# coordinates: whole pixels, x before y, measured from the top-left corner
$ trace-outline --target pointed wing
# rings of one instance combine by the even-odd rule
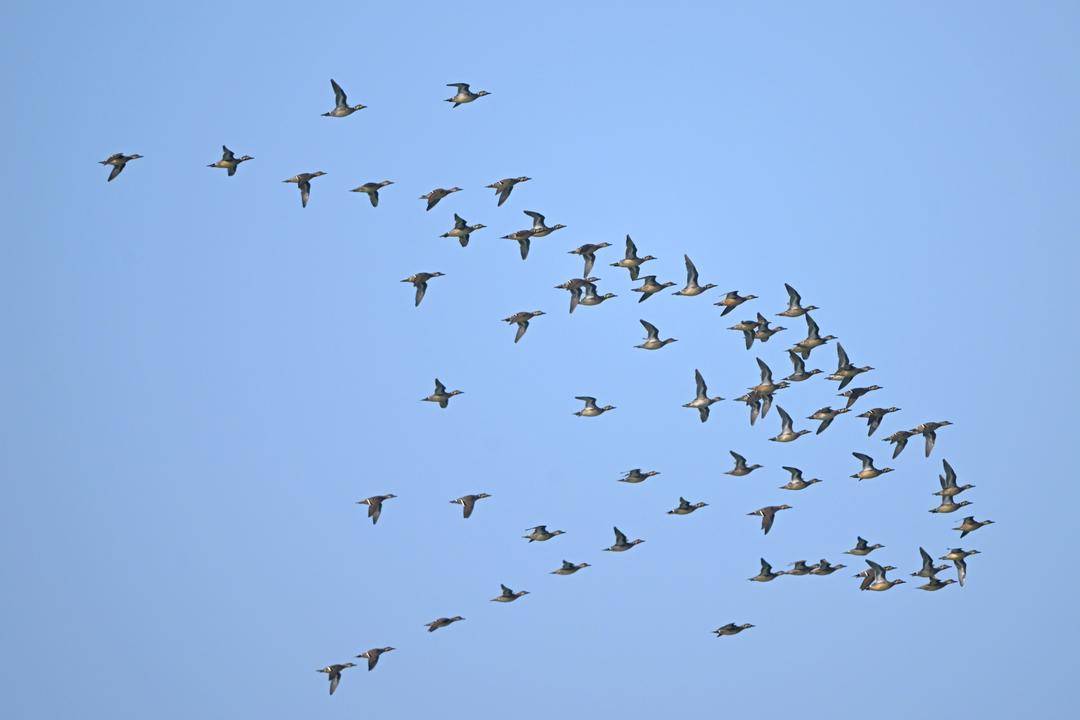
[[[642,319],[639,321],[648,334],[648,339],[653,340],[659,340],[658,336],[659,332],[657,327],[649,322]]]
[[[470,86],[468,83],[449,83],[445,85],[449,87],[454,87],[463,92],[469,92]]]
[[[698,408],[700,421],[703,423],[707,421],[709,417],[710,413],[710,406],[703,406]]]
[[[222,160],[229,161],[234,161],[235,157],[234,153],[230,149],[223,145],[222,148],[223,153]]]
[[[793,425],[791,416],[780,406],[777,406],[777,410],[781,417],[782,423],[782,428],[788,430],[792,430]]]
[[[805,363],[793,350],[788,350],[789,357],[793,365],[794,374],[801,374],[805,372]]]
[[[924,433],[925,443],[925,456],[930,457],[936,441],[936,432],[932,430]]]
[[[757,358],[757,363],[760,369],[762,384],[772,384],[773,380],[772,371],[766,363],[759,358]]]
[[[745,457],[733,451],[729,451],[729,453],[734,459],[736,463],[736,467],[742,467],[746,465],[746,461]]]
[[[346,94],[341,87],[337,84],[335,80],[331,78],[331,83],[335,98],[335,106],[347,106],[347,98]]]
[[[627,235],[626,240],[625,259],[637,259],[637,250],[636,246],[629,235]]]
[[[707,386],[703,377],[699,370],[695,369],[696,393],[698,397],[707,397]]]
[[[820,339],[820,329],[815,320],[814,321],[808,312],[805,317],[808,330],[808,338],[816,339]]]
[[[789,296],[789,309],[793,309],[801,306],[801,296],[790,284],[784,283]]]
[[[838,364],[838,372],[851,366],[849,358],[846,352],[840,343],[837,343],[836,348],[837,348]]]
[[[463,508],[463,518],[468,519],[471,515],[475,505],[475,498],[472,496],[466,496],[461,499]]]
[[[310,182],[306,180],[298,183],[301,195],[302,207],[306,208],[310,195]]]
[[[625,534],[620,531],[617,527],[614,527],[615,541],[615,545],[622,545],[627,544],[627,538]]]
[[[772,566],[763,558],[760,559],[761,569],[761,574],[766,575],[771,574],[772,570]]]
[[[871,457],[863,453],[853,452],[852,455],[862,463],[864,469],[872,467],[874,461]]]
[[[110,182],[116,178],[123,170],[127,163],[121,163],[113,166],[108,177],[107,182]]]
[[[522,260],[526,260],[530,249],[531,243],[531,238],[528,236],[518,239],[520,255]]]
[[[755,339],[754,332],[747,330],[743,331],[745,346],[748,351],[752,346]]]
[[[687,285],[693,285],[698,283],[698,271],[688,255],[684,255],[684,259],[687,272]]]
[[[379,658],[379,653],[370,653],[367,657],[367,661],[368,671],[373,670],[378,662]]]
[[[933,560],[931,556],[926,552],[924,548],[920,547],[919,550],[921,556],[923,569],[933,568]]]
[[[883,416],[879,414],[872,414],[868,421],[869,428],[868,435],[869,436],[873,435],[880,425],[882,421]]]
[[[511,192],[513,188],[513,184],[505,184],[498,192],[498,201],[497,206],[503,205],[509,197]]]
[[[533,224],[534,228],[543,227],[546,221],[545,216],[537,212],[525,210],[526,211],[522,211],[533,220]]]
[[[770,509],[763,509],[761,526],[763,530],[763,533],[767,535],[773,525],[775,518],[775,511]]]
[[[416,287],[415,299],[414,306],[418,306],[425,296],[427,289],[427,281],[419,281],[415,283]]]

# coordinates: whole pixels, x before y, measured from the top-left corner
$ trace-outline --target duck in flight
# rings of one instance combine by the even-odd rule
[[[333,110],[322,114],[322,116],[340,118],[348,116],[355,112],[366,108],[367,106],[360,104],[351,107],[348,103],[347,95],[334,79],[330,79],[331,84],[335,99],[335,106]]]
[[[382,511],[382,506],[385,501],[397,497],[393,494],[379,495],[366,498],[356,503],[369,506],[367,514],[372,521],[373,525],[377,523]]]
[[[887,579],[887,569],[867,558],[866,562],[871,572],[864,580],[860,589],[881,592],[889,590],[896,585],[905,583],[904,579],[897,579],[891,581]]]
[[[530,543],[535,542],[544,542],[562,534],[566,534],[563,530],[548,531],[545,525],[539,525],[527,530],[528,534],[522,538],[527,539]]]
[[[578,303],[585,306],[596,306],[607,300],[617,297],[615,293],[606,293],[600,296],[597,292],[597,287],[595,283],[584,283],[584,293],[580,298]]]
[[[371,648],[356,656],[358,658],[366,659],[367,661],[368,671],[374,670],[381,656],[396,649],[392,647],[383,647],[381,648]]]
[[[576,308],[580,303],[582,295],[582,290],[587,284],[596,282],[600,279],[590,276],[583,278],[577,278],[569,280],[559,285],[555,286],[556,289],[562,289],[567,290],[570,294],[570,303],[569,312],[573,313]]]
[[[859,374],[873,370],[871,366],[856,367],[850,360],[846,352],[841,344],[838,342],[836,346],[838,359],[838,366],[836,371],[832,374],[827,376],[826,379],[840,382],[838,389],[842,390]]]
[[[518,327],[514,339],[515,344],[519,342],[528,329],[530,320],[536,317],[542,316],[546,312],[539,310],[533,311],[524,311],[516,313],[502,320],[509,324],[517,324]]]
[[[859,556],[865,556],[878,549],[884,548],[885,546],[881,544],[869,544],[869,542],[860,536],[857,539],[856,545],[852,549],[843,552],[850,555]]]
[[[446,627],[456,622],[466,619],[458,615],[451,617],[441,617],[424,625],[428,628],[428,632],[433,632],[438,629]]]
[[[436,403],[443,409],[447,408],[449,400],[453,397],[464,393],[459,390],[447,391],[446,386],[437,378],[435,378],[435,385],[434,392],[430,395],[420,400],[424,401]]]
[[[296,184],[300,192],[302,207],[306,208],[310,196],[311,188],[310,181],[326,174],[324,171],[317,171],[313,173],[301,173],[283,181],[285,183],[289,183]]]
[[[676,515],[687,515],[692,513],[696,510],[707,506],[708,504],[704,502],[691,503],[684,498],[680,496],[678,506],[671,510],[667,511],[667,514]]]
[[[365,193],[368,197],[372,207],[378,207],[379,201],[379,190],[395,183],[391,180],[384,180],[377,182],[367,182],[351,190],[351,192]]]
[[[733,451],[728,450],[735,463],[734,469],[725,472],[725,474],[736,477],[742,477],[748,475],[753,471],[762,467],[760,464],[748,465],[745,457]]]
[[[944,427],[951,425],[951,421],[946,421],[922,423],[918,425],[910,431],[913,434],[923,434],[925,441],[925,456],[929,457],[936,443],[936,431]]]
[[[107,182],[114,180],[124,169],[127,163],[133,160],[140,159],[144,157],[138,154],[126,155],[122,153],[114,153],[104,160],[99,162],[99,164],[112,166]]]
[[[704,293],[710,289],[715,288],[715,284],[711,283],[704,285],[699,284],[698,270],[688,255],[684,255],[684,259],[687,275],[686,285],[680,290],[673,293],[673,295],[684,296],[696,296]]]
[[[419,199],[427,201],[426,211],[430,211],[434,207],[444,198],[453,193],[462,191],[461,187],[454,187],[446,189],[442,188],[437,188],[424,195],[420,196]]]
[[[928,512],[941,514],[946,513],[951,513],[956,511],[973,503],[967,500],[957,502],[950,496],[942,496],[938,507],[932,509]]]
[[[626,268],[629,272],[630,280],[637,282],[641,265],[646,262],[657,259],[651,255],[647,255],[643,258],[638,256],[636,246],[629,235],[627,234],[625,240],[626,245],[624,257],[621,261],[609,264],[614,267]]]
[[[428,285],[428,281],[434,278],[444,276],[443,272],[419,272],[400,281],[413,284],[415,288],[415,297],[414,306],[419,306],[426,293]]]
[[[810,305],[805,307],[801,305],[801,295],[789,284],[785,283],[785,287],[788,293],[789,299],[788,308],[784,311],[776,314],[779,316],[788,317],[796,317],[804,315],[811,311],[819,309],[817,306]]]
[[[760,561],[761,568],[759,574],[749,579],[750,581],[759,582],[770,582],[783,575],[788,573],[785,571],[774,572],[771,565],[762,557]]]
[[[961,532],[960,538],[963,538],[968,534],[984,526],[995,523],[993,520],[989,520],[979,521],[975,520],[974,516],[966,516],[959,526],[952,529]]]
[[[341,664],[333,664],[317,670],[317,672],[328,674],[329,686],[329,694],[333,695],[339,684],[341,679],[341,674],[344,670],[355,666],[354,663],[349,662]]]
[[[826,428],[830,426],[834,419],[841,414],[849,412],[848,408],[833,410],[830,405],[817,410],[810,416],[806,419],[820,421],[820,424],[815,434],[821,434]]]
[[[606,412],[616,409],[615,406],[608,405],[602,407],[598,407],[596,398],[589,396],[576,396],[575,399],[582,401],[585,405],[581,410],[577,411],[573,414],[579,417],[594,417],[599,416]]]
[[[957,485],[957,476],[954,470],[947,460],[943,460],[944,475],[939,475],[939,481],[941,490],[932,494],[944,497],[953,497],[967,490],[976,487],[971,484],[967,484],[960,486]]]
[[[456,108],[460,105],[470,103],[480,98],[492,94],[484,89],[472,93],[469,83],[448,83],[446,87],[455,87],[457,91],[454,96],[445,100],[453,104],[452,109]]]
[[[614,527],[615,542],[612,546],[603,549],[606,551],[617,552],[627,551],[639,544],[645,542],[644,540],[639,538],[628,542],[627,536],[616,527]]]
[[[486,225],[479,223],[469,226],[467,221],[455,213],[454,216],[454,227],[447,232],[439,236],[442,238],[456,238],[459,242],[460,246],[464,248],[468,246],[472,233],[482,229],[486,227]]]
[[[916,434],[912,431],[900,430],[883,439],[883,441],[894,444],[892,458],[896,459],[905,448],[910,437]]]
[[[659,283],[654,275],[641,276],[642,285],[638,288],[632,288],[632,292],[638,292],[642,294],[638,301],[639,303],[643,302],[653,295],[657,294],[664,289],[675,285],[675,283],[670,281]]]
[[[567,227],[563,224],[557,224],[553,226],[547,226],[545,216],[537,212],[533,211],[525,210],[524,213],[531,218],[533,222],[531,230],[531,237],[542,238],[558,230]]]
[[[867,480],[876,478],[886,473],[894,471],[892,468],[886,467],[879,470],[874,465],[874,461],[872,457],[863,453],[853,452],[852,455],[862,463],[861,469],[850,477],[860,480]]]
[[[858,387],[847,390],[838,394],[839,397],[846,397],[846,402],[845,409],[849,410],[858,399],[871,392],[882,389],[882,386],[872,385],[865,387]]]
[[[699,370],[695,369],[696,395],[693,400],[683,405],[684,408],[690,408],[697,409],[702,423],[708,420],[710,412],[710,406],[715,403],[723,400],[723,397],[709,397],[707,386],[702,375]]]
[[[922,561],[920,570],[910,574],[914,577],[920,577],[930,579],[935,579],[937,573],[947,569],[947,565],[936,566],[932,557],[926,552],[924,548],[919,547],[920,556]]]
[[[821,479],[814,478],[806,481],[803,477],[803,472],[797,468],[789,466],[783,466],[783,469],[790,473],[790,478],[786,484],[779,487],[782,489],[795,491],[802,490],[814,484],[821,482]]]
[[[658,327],[642,319],[638,320],[648,334],[643,343],[635,346],[636,348],[650,350],[658,350],[670,343],[676,342],[677,338],[660,339]]]
[[[527,259],[530,250],[533,233],[532,229],[522,229],[501,237],[501,239],[509,239],[518,242],[519,246],[519,253],[523,261]]]
[[[512,191],[517,184],[529,181],[531,178],[524,176],[512,178],[505,178],[486,186],[487,188],[495,190],[498,197],[497,206],[502,206],[509,197]]]
[[[568,254],[575,254],[581,256],[584,260],[584,267],[583,276],[588,276],[592,269],[596,260],[595,253],[600,250],[609,247],[611,243],[602,242],[601,243],[593,244],[588,243],[568,252]]]
[[[746,302],[757,298],[756,295],[749,294],[745,296],[741,296],[737,290],[728,292],[720,301],[713,304],[723,308],[721,317],[725,316],[742,304]]]
[[[763,533],[767,535],[774,523],[776,513],[782,510],[789,509],[793,507],[786,504],[776,506],[767,506],[746,514],[749,516],[757,516],[761,517],[761,526]]]
[[[618,481],[633,484],[637,484],[643,482],[649,478],[661,474],[657,471],[648,471],[644,472],[639,468],[634,468],[624,473],[623,477]]]
[[[874,408],[856,416],[867,420],[868,428],[868,437],[873,435],[880,425],[886,415],[900,410],[901,409],[893,406],[888,408]]]
[[[576,564],[563,560],[560,568],[550,572],[550,574],[563,575],[571,575],[586,567],[590,567],[590,563],[584,563]]]
[[[237,168],[240,163],[254,159],[252,156],[246,155],[238,158],[230,149],[223,145],[222,148],[222,155],[221,159],[207,166],[213,168],[226,169],[228,177],[232,177],[236,172]]]
[[[807,337],[794,345],[792,349],[800,355],[804,360],[809,358],[812,350],[826,344],[830,341],[836,339],[836,336],[831,335],[821,336],[819,326],[808,313],[805,316],[807,327]]]
[[[463,514],[463,519],[468,519],[472,514],[476,504],[480,500],[492,497],[489,494],[481,492],[481,493],[465,495],[454,500],[448,501],[452,504],[458,504],[462,506]]]
[[[507,603],[512,602],[528,594],[530,594],[529,591],[523,590],[515,592],[504,584],[500,584],[501,592],[499,596],[491,599],[491,601],[496,602]]]
[[[746,623],[748,624],[737,625],[734,623],[729,623],[712,631],[718,637],[731,636],[736,635],[745,630],[755,627],[753,624]]]
[[[815,375],[823,372],[820,369],[806,370],[805,361],[797,354],[792,349],[787,351],[793,366],[793,373],[783,379],[792,382],[801,382],[809,379]]]
[[[781,325],[774,328],[770,327],[770,321],[765,318],[762,314],[758,313],[756,327],[753,333],[753,338],[763,343],[767,342],[774,335],[787,329]]]
[[[777,406],[777,410],[780,415],[782,425],[780,433],[776,436],[770,438],[771,441],[780,442],[792,442],[811,431],[804,429],[797,431],[793,430],[793,422],[791,417],[781,406]]]
[[[834,565],[825,559],[821,559],[811,570],[811,575],[826,576],[846,567],[844,564],[836,564]]]
[[[940,558],[942,560],[951,560],[956,568],[958,581],[962,588],[965,582],[967,569],[966,559],[971,556],[981,552],[977,550],[966,551],[961,548],[952,548],[945,555]]]

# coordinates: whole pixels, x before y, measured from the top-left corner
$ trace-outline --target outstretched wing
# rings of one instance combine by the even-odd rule
[[[684,259],[687,272],[687,285],[693,285],[698,283],[698,271],[688,255],[684,255]]]
[[[801,296],[790,284],[784,283],[789,296],[789,309],[793,309],[801,306]]]
[[[627,544],[627,536],[616,527],[614,527],[615,541],[615,545],[622,545]]]
[[[335,98],[335,105],[340,107],[341,106],[347,106],[347,95],[334,79],[331,79],[331,83]]]
[[[773,384],[773,379],[772,372],[768,365],[764,361],[757,357],[757,363],[759,367],[761,375],[761,380],[762,384]]]

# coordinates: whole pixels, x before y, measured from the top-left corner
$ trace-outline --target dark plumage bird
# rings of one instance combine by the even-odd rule
[[[548,531],[545,525],[540,525],[528,530],[529,534],[522,537],[530,542],[543,542],[565,533],[563,530]]]
[[[871,385],[872,386],[852,388],[838,394],[839,397],[846,397],[846,403],[845,408],[850,409],[858,399],[871,392],[878,390],[883,389],[881,386]]]
[[[565,575],[571,575],[586,567],[590,567],[589,563],[584,563],[576,564],[563,560],[560,568],[550,572],[550,574]]]
[[[285,183],[289,183],[296,184],[300,192],[302,207],[306,208],[310,196],[311,188],[310,181],[327,173],[321,171],[317,171],[313,173],[301,173],[283,181]]]
[[[577,411],[573,414],[579,417],[595,417],[601,415],[606,412],[616,409],[615,406],[608,405],[601,407],[597,405],[596,398],[589,396],[577,396],[574,398],[585,403],[585,405],[581,410]]]
[[[860,589],[881,592],[889,590],[896,585],[906,583],[901,579],[896,579],[891,581],[887,579],[887,569],[871,560],[865,560],[871,572],[864,580]]]
[[[806,370],[805,361],[797,354],[792,349],[787,351],[793,366],[793,373],[783,379],[793,382],[801,382],[809,379],[815,375],[822,372],[820,369]]]
[[[466,619],[458,615],[453,617],[441,617],[424,625],[428,628],[428,632],[433,632],[438,629],[446,627],[456,622]]]
[[[792,569],[787,571],[787,574],[793,576],[803,576],[811,574],[812,568],[808,566],[805,560],[799,560],[790,564]]]
[[[734,468],[724,473],[731,476],[740,477],[749,475],[752,471],[763,467],[759,464],[748,465],[745,457],[733,451],[728,451],[734,460],[735,464]]]
[[[764,394],[772,394],[777,391],[785,388],[789,386],[788,382],[775,383],[771,369],[761,358],[755,358],[760,372],[760,381],[758,385],[748,388],[749,390]]]
[[[501,239],[508,239],[516,241],[519,245],[519,253],[523,261],[527,259],[531,246],[531,239],[533,236],[533,232],[530,228],[523,230],[519,230],[501,237]]]
[[[804,360],[809,358],[812,350],[837,338],[832,335],[821,336],[819,326],[808,313],[805,316],[807,327],[807,337],[793,346],[792,350],[798,353]]]
[[[926,552],[924,548],[920,547],[919,550],[922,563],[919,571],[911,573],[911,576],[934,579],[937,573],[947,569],[947,565],[936,566],[931,556]]]
[[[385,495],[378,495],[367,498],[357,502],[356,504],[368,505],[367,515],[372,521],[373,525],[377,523],[382,511],[384,501],[395,498],[395,494],[389,494]]]
[[[952,529],[961,532],[960,538],[963,538],[968,534],[984,526],[995,523],[991,520],[978,521],[972,516],[966,516],[959,526]]]
[[[758,575],[748,579],[751,581],[758,582],[769,582],[783,575],[788,574],[784,571],[774,572],[771,565],[762,557],[760,561],[761,568]]]
[[[895,432],[882,440],[894,444],[892,456],[893,459],[897,458],[905,448],[910,437],[916,434],[912,431],[900,430]]]
[[[879,544],[869,544],[869,542],[860,536],[857,539],[856,545],[850,550],[844,552],[851,555],[858,556],[865,556],[878,549],[884,548],[886,546]]]
[[[513,343],[517,344],[527,331],[531,319],[544,315],[545,311],[538,310],[534,311],[522,311],[503,319],[503,322],[510,324],[516,324],[518,326]]]
[[[226,169],[229,177],[233,176],[236,172],[237,168],[240,163],[254,159],[252,156],[246,155],[238,158],[230,149],[223,145],[222,148],[223,153],[221,159],[207,166],[213,168]]]
[[[965,582],[967,569],[966,559],[971,556],[981,552],[977,550],[966,551],[961,548],[951,548],[948,553],[940,558],[942,560],[951,560],[955,565],[960,586],[963,587]]]
[[[106,182],[111,182],[123,171],[127,163],[134,160],[144,157],[138,154],[126,155],[122,153],[114,153],[104,160],[99,162],[99,164],[113,166]]]
[[[801,304],[801,296],[790,284],[784,283],[789,296],[788,308],[784,311],[776,314],[779,316],[788,317],[797,317],[819,308],[816,306],[811,305],[803,307]]]
[[[611,264],[612,267],[619,267],[628,269],[631,281],[637,281],[641,265],[648,261],[657,259],[651,255],[647,255],[643,258],[638,256],[637,249],[630,236],[626,235],[625,241],[626,245],[624,258],[617,262]]]
[[[827,576],[847,566],[843,564],[838,564],[834,565],[829,563],[826,559],[821,559],[811,570],[811,575]]]
[[[774,328],[770,327],[770,323],[761,313],[757,313],[757,326],[753,332],[754,339],[765,344],[774,335],[787,329],[785,327],[779,326]]]
[[[820,483],[820,479],[815,478],[808,480],[803,479],[803,472],[798,468],[787,466],[782,468],[790,473],[790,478],[788,482],[779,488],[794,491],[802,490],[813,484]]]
[[[941,580],[935,577],[931,577],[925,584],[918,586],[918,589],[929,591],[936,591],[948,586],[948,585],[956,583],[957,581],[951,578],[945,580]]]
[[[838,358],[838,365],[837,369],[833,374],[826,376],[826,379],[840,382],[838,389],[842,390],[858,375],[873,370],[871,366],[856,367],[850,360],[846,352],[841,344],[838,342],[836,346]]]
[[[459,390],[448,391],[443,383],[437,378],[435,378],[435,388],[432,394],[420,400],[423,401],[437,403],[440,408],[447,409],[450,398],[464,393]]]
[[[590,277],[572,279],[554,287],[557,289],[563,289],[568,291],[571,295],[569,312],[573,313],[581,299],[582,289],[590,283],[595,283],[599,278],[588,276]]]
[[[667,514],[678,515],[687,515],[692,513],[696,510],[707,506],[708,504],[704,502],[691,503],[684,498],[680,496],[678,506],[671,510],[667,511]]]
[[[364,193],[368,196],[372,207],[378,207],[379,201],[379,190],[384,187],[394,184],[395,181],[387,180],[376,182],[367,182],[351,190],[350,192]]]
[[[859,418],[867,419],[868,428],[868,436],[872,436],[879,427],[882,421],[887,414],[899,411],[900,409],[896,407],[891,407],[887,408],[874,408],[858,415]]]
[[[643,343],[635,346],[636,348],[650,350],[658,350],[670,343],[676,342],[677,338],[660,339],[658,327],[642,319],[638,320],[648,334]]]
[[[475,92],[471,91],[469,83],[448,83],[446,87],[454,87],[457,91],[454,96],[444,101],[452,103],[452,109],[464,104],[470,103],[480,98],[492,94],[485,90],[480,90]]]
[[[721,317],[725,316],[742,304],[758,297],[751,294],[742,297],[736,290],[728,292],[720,301],[713,304],[723,308]]]
[[[452,504],[458,504],[462,506],[463,514],[463,518],[468,519],[473,512],[476,502],[482,499],[490,498],[491,494],[483,493],[465,495],[454,500],[448,501]]]
[[[344,670],[356,666],[352,662],[340,664],[333,664],[317,670],[317,672],[328,674],[329,686],[329,694],[333,695],[340,682],[341,674]]]
[[[967,490],[976,487],[971,484],[967,484],[960,486],[957,485],[957,476],[954,470],[947,460],[943,460],[944,475],[939,476],[939,481],[941,490],[932,494],[944,497],[953,497]]]
[[[712,631],[714,633],[719,637],[736,635],[747,629],[755,627],[753,624],[736,625],[735,623],[729,623]]]
[[[460,246],[464,248],[468,246],[472,233],[482,229],[486,227],[486,225],[479,223],[470,226],[467,221],[455,213],[454,216],[454,226],[451,230],[439,236],[442,238],[456,238],[459,242]]]
[[[575,254],[581,256],[584,261],[584,269],[583,276],[588,276],[592,269],[596,260],[595,253],[600,250],[609,247],[611,243],[604,242],[595,244],[584,244],[568,252],[568,254]]]
[[[699,370],[695,369],[696,395],[693,400],[683,405],[683,407],[697,409],[702,423],[706,422],[709,417],[711,405],[722,400],[722,397],[709,397],[707,386]]]
[[[616,527],[614,527],[615,542],[612,546],[603,549],[606,551],[617,552],[628,551],[645,540],[639,538],[628,542],[627,536]]]
[[[746,514],[749,516],[757,516],[761,517],[761,526],[764,534],[768,534],[774,522],[776,513],[782,510],[791,509],[791,506],[785,504],[777,506],[767,506]]]
[[[675,285],[675,283],[670,281],[662,283],[657,282],[655,275],[641,276],[642,285],[638,288],[632,288],[632,292],[640,292],[642,294],[638,301],[639,303],[660,292],[664,289]]]
[[[853,452],[852,455],[862,463],[861,469],[850,477],[860,480],[867,480],[876,478],[883,474],[894,471],[892,468],[886,467],[879,470],[875,467],[873,458],[863,453]]]
[[[922,423],[918,425],[910,431],[913,434],[923,434],[925,441],[925,456],[929,457],[935,445],[936,439],[936,431],[944,427],[951,425],[951,421],[946,421]]]
[[[791,417],[781,406],[777,406],[777,411],[780,415],[782,425],[780,433],[776,436],[770,438],[771,441],[780,442],[793,442],[803,435],[807,434],[811,431],[805,429],[797,431],[793,430],[793,422]]]
[[[658,471],[648,471],[644,472],[639,468],[635,468],[625,472],[623,478],[619,478],[619,482],[623,482],[633,484],[637,484],[643,482],[650,477],[660,474]]]
[[[961,509],[973,503],[966,500],[956,502],[951,496],[942,496],[938,507],[932,508],[929,512],[938,514],[951,513]]]
[[[443,272],[419,272],[400,281],[410,283],[415,286],[415,299],[414,306],[418,306],[423,299],[426,293],[428,285],[428,281],[434,278],[444,276]]]
[[[544,215],[534,211],[525,210],[524,213],[531,218],[533,222],[531,230],[531,237],[542,238],[558,230],[567,227],[563,224],[556,224],[550,227],[546,225],[546,219]]]
[[[493,602],[510,603],[530,593],[527,591],[523,590],[515,592],[504,584],[500,584],[501,592],[499,596],[491,599]]]
[[[673,295],[686,296],[697,296],[717,286],[712,283],[704,285],[699,284],[698,270],[694,264],[688,256],[684,254],[684,259],[687,275],[686,285],[680,290],[673,293]]]
[[[584,294],[580,297],[579,304],[586,306],[596,306],[609,299],[617,297],[615,293],[606,293],[600,296],[597,292],[597,287],[595,283],[584,283]]]
[[[333,110],[322,114],[322,116],[339,118],[348,116],[357,111],[364,109],[367,106],[360,104],[351,107],[348,103],[347,95],[334,79],[330,80],[335,99],[335,106]]]
[[[362,658],[367,660],[368,671],[374,670],[382,654],[396,650],[392,647],[383,647],[381,648],[374,648],[367,650],[355,657]]]
[[[419,199],[427,201],[426,211],[429,211],[439,203],[445,197],[453,193],[461,191],[461,188],[456,186],[448,189],[437,188],[424,195],[420,196]]]
[[[815,434],[820,434],[829,427],[835,418],[841,414],[849,412],[848,408],[836,410],[832,409],[830,405],[817,410],[810,416],[806,419],[821,421]]]
[[[486,186],[487,188],[494,189],[498,196],[498,201],[497,206],[502,206],[509,197],[512,191],[517,184],[532,180],[528,177],[523,176],[512,178],[505,178]],[[587,270],[585,274],[589,274]]]

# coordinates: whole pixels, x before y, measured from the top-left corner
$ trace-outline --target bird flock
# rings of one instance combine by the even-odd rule
[[[810,313],[820,308],[803,304],[800,294],[787,283],[788,307],[775,315],[787,319],[803,318],[807,335],[785,350],[793,372],[777,382],[769,364],[756,357],[759,381],[734,400],[748,407],[751,427],[767,416],[775,403],[780,429],[770,441],[790,444],[809,434],[820,435],[866,395],[884,389],[877,385],[847,388],[853,380],[875,368],[855,365],[842,345],[836,341],[837,367],[823,379],[838,383],[836,397],[845,398],[843,407],[823,406],[805,419],[818,422],[816,429],[796,429],[793,417],[777,402],[778,394],[825,371],[806,367],[813,351],[838,338],[823,334]],[[584,244],[567,252],[583,259],[582,274],[554,287],[570,292],[569,313],[581,306],[596,307],[618,295],[598,292],[600,278],[592,276],[598,253],[612,245],[602,242]],[[980,551],[954,547],[937,559],[952,562],[957,577],[938,578],[950,566],[937,564],[929,552],[919,546],[920,568],[909,575],[924,580],[920,590],[937,591],[955,583],[965,585],[968,558]],[[843,553],[864,559],[866,566],[857,573],[860,591],[885,592],[906,581],[887,575],[898,568],[866,558],[885,546],[857,537],[855,545]],[[658,259],[651,255],[640,256],[633,239],[627,234],[623,258],[608,265],[627,270],[640,304],[676,284],[672,281],[659,282],[656,275],[640,275],[644,264]],[[830,575],[847,566],[823,558],[814,564],[799,559],[778,572],[762,557],[759,572],[748,580],[761,583],[771,582],[782,576]],[[944,420],[922,422],[908,429],[898,429],[882,439],[892,445],[892,459],[898,459],[910,439],[921,434],[927,459],[935,448],[938,431],[953,424]],[[972,502],[956,498],[975,485],[958,483],[956,470],[943,459],[938,505],[928,511],[937,514],[954,513]],[[727,329],[741,334],[746,351],[786,330],[758,311],[753,319],[739,321]],[[533,238],[544,238],[565,227],[561,224],[548,225],[545,215],[526,209],[531,225],[501,237],[518,243],[522,260],[527,260]],[[712,406],[725,399],[710,395],[703,373],[694,370],[694,397],[681,406],[697,411],[700,422],[708,422]],[[686,282],[673,296],[697,297],[718,286],[713,283],[701,284],[696,264],[684,254]],[[850,477],[860,482],[875,480],[894,470],[890,467],[877,467],[875,459],[865,452],[851,452],[859,467]],[[342,119],[368,107],[362,104],[350,105],[345,91],[332,79],[334,107],[322,116]],[[453,227],[440,237],[456,239],[462,248],[468,247],[472,235],[487,226],[469,222],[454,212]],[[640,319],[646,337],[634,348],[652,351],[661,350],[678,339],[663,336],[656,324]],[[422,271],[401,280],[415,288],[414,306],[421,306],[431,281],[445,276],[441,271]],[[532,321],[547,314],[542,310],[522,310],[502,319],[516,328],[513,343],[523,340]],[[618,408],[588,395],[576,395],[583,406],[572,414],[580,418],[597,418]],[[799,467],[781,466],[790,479],[778,489],[800,493],[823,480],[806,477]],[[856,416],[867,421],[868,437],[873,437],[885,420],[901,409],[892,406],[871,408]],[[786,503],[761,507],[746,514],[760,519],[761,532],[768,535],[781,511],[795,509]],[[473,91],[467,83],[449,83],[456,93],[445,101],[457,108],[491,94],[485,90]],[[496,193],[498,207],[505,204],[516,187],[532,179],[522,176],[503,179],[485,186]],[[450,390],[436,377],[432,394],[421,399],[445,410],[463,390]],[[313,181],[326,172],[302,172],[283,181],[298,186],[302,207],[308,207]],[[223,145],[221,158],[208,166],[235,175],[240,164],[255,159],[248,155],[239,156]],[[758,296],[732,290],[715,303],[724,317]],[[397,496],[389,493],[359,500],[374,525],[380,520],[385,503]],[[111,167],[107,180],[114,181],[139,154],[115,153],[100,163]],[[328,676],[330,695],[336,691],[344,671],[357,666],[355,662],[331,663],[317,671]],[[390,179],[363,183],[350,191],[367,194],[372,207],[378,208],[380,191],[394,184]],[[613,527],[614,543],[603,551],[624,553],[645,542],[642,538],[631,539],[617,527]],[[480,501],[493,496],[480,491],[448,501],[461,506],[463,518],[470,519]],[[742,478],[763,467],[730,450],[735,466],[723,474]],[[544,543],[566,533],[540,525],[524,530],[527,543]],[[428,212],[462,187],[436,188],[421,196]],[[665,512],[670,515],[687,516],[709,505],[679,497],[677,506]],[[967,516],[954,529],[962,538],[994,521]],[[376,667],[382,655],[396,649],[388,646],[371,648],[354,656],[367,662],[368,671]],[[660,472],[635,468],[624,472],[619,482],[639,485]],[[490,601],[506,604],[514,602],[531,593],[500,584],[500,593]],[[569,576],[591,566],[588,562],[563,562],[549,574]],[[732,636],[756,626],[730,622],[712,631],[717,637]],[[424,625],[430,633],[466,619],[458,615],[438,617]]]

